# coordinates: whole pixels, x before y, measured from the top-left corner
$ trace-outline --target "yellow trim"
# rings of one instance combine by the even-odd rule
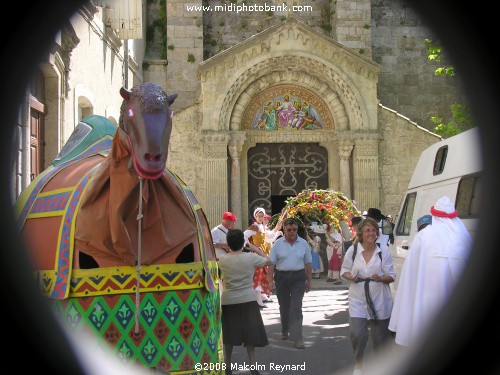
[[[47,212],[33,213],[29,213],[26,218],[29,219],[41,218],[59,216],[63,216],[65,213],[68,204],[71,198],[68,198],[65,208],[61,210]],[[34,202],[35,203],[37,199],[45,197],[49,197],[55,195],[68,192],[73,192],[77,186],[72,186],[74,187],[63,188],[52,190],[47,192],[39,193]]]
[[[136,287],[136,268],[132,266],[114,266],[92,269],[73,269],[70,282],[71,288],[67,297],[87,297],[92,296],[126,294],[135,293]],[[143,265],[141,271],[142,278],[140,288],[141,292],[154,292],[174,290],[187,290],[204,288],[205,281],[203,263],[201,261],[192,263],[178,264],[165,264]],[[37,272],[38,283],[43,293],[50,295],[55,283],[57,275],[54,270],[44,270]],[[213,275],[217,270],[217,261],[209,261],[208,267]],[[170,274],[178,271],[179,275],[173,280],[167,279],[163,274]],[[185,278],[182,283],[177,283],[177,279],[183,275]],[[123,277],[123,285],[120,285],[119,277]],[[89,285],[91,290],[85,289],[85,285]],[[193,272],[191,278],[187,272]],[[192,283],[188,282],[192,278]]]
[[[61,238],[63,234],[64,224],[66,214],[69,212],[67,211],[69,202],[71,202],[79,184],[86,178],[89,173],[91,173],[86,184],[81,192],[81,195],[77,202],[73,215],[74,219],[72,220],[69,238],[68,265],[68,272],[73,272],[73,261],[74,241],[74,237],[77,215],[84,196],[87,189],[92,179],[99,167],[102,161],[94,166],[90,171],[83,175],[75,186],[74,185],[73,191],[68,200],[66,207],[65,214],[61,219],[60,228],[58,236],[55,261],[54,265],[54,269],[57,270],[58,268],[60,254],[59,247],[61,243]],[[70,292],[70,287],[66,287],[65,298],[67,298]],[[71,278],[71,273],[68,277]]]
[[[36,213],[32,214],[28,214],[26,218],[29,219],[42,218],[58,216],[62,216],[65,214],[66,210],[64,209],[65,210],[52,211],[48,212]]]
[[[55,167],[50,166],[42,172],[22,191],[17,200],[15,206],[15,213],[18,219],[23,209],[26,204],[28,199],[40,180]]]
[[[37,197],[37,198],[42,197],[54,195],[67,192],[71,192],[75,190],[76,186],[72,186],[74,187],[61,188],[45,192],[39,193]]]

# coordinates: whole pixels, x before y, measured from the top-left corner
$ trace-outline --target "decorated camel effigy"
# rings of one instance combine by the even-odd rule
[[[173,113],[170,108],[178,94],[167,95],[161,87],[145,82],[134,87],[129,91],[123,88],[119,91],[123,99],[118,128],[104,117],[92,115],[82,120],[52,164],[24,190],[16,205],[20,235],[26,242],[35,270],[36,280],[56,313],[73,329],[96,338],[97,343],[124,362],[175,374],[218,374],[216,364],[223,363],[217,265],[209,228],[204,212],[191,191],[176,174],[165,167],[172,126]],[[205,364],[199,372],[197,364]]]

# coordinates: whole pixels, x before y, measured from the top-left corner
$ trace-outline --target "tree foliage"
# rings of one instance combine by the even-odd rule
[[[454,103],[450,106],[451,120],[446,122],[442,117],[432,116],[431,120],[435,125],[433,131],[444,138],[448,138],[468,129],[474,127],[468,104],[462,103]],[[442,63],[444,59],[444,55],[441,46],[434,43],[430,39],[426,39],[424,42],[427,49],[427,54],[428,60],[440,63]],[[445,78],[451,78],[455,77],[455,70],[453,66],[445,65],[435,69],[434,74],[437,76]]]

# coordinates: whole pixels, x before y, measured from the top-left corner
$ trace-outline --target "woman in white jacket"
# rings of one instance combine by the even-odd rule
[[[395,281],[394,261],[389,251],[378,247],[376,243],[379,233],[378,223],[373,218],[365,218],[356,229],[356,242],[346,251],[341,271],[341,276],[350,282],[348,295],[349,305],[349,315],[350,339],[354,354],[355,364],[354,374],[360,374],[363,364],[363,357],[369,334],[368,326],[370,326],[371,336],[374,350],[379,350],[383,344],[393,339],[388,327],[393,305],[392,293],[389,284]]]

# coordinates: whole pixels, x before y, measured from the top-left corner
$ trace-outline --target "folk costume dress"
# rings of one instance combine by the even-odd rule
[[[320,276],[321,268],[321,264],[319,255],[321,239],[319,236],[315,236],[310,242],[312,258],[312,273],[314,278],[318,279]]]
[[[332,279],[335,280],[340,279],[340,271],[342,267],[343,258],[342,257],[342,238],[339,232],[335,232],[330,234],[327,238],[327,242],[329,247],[331,247],[331,254],[329,260],[328,275],[328,279]]]
[[[251,226],[244,232],[245,239],[249,242],[258,247],[269,257],[272,242],[270,236],[271,236],[265,225],[257,220],[257,216],[261,211],[265,216],[265,210],[259,207],[254,210],[254,216],[255,220]],[[260,292],[260,294],[270,295],[271,293],[269,286],[268,265],[263,267],[256,267],[254,275],[254,288],[256,292]],[[259,305],[262,305],[260,298],[257,299]],[[266,231],[267,235],[267,241],[266,238]]]
[[[245,234],[250,234],[248,237],[248,241],[254,245],[258,247],[268,256],[269,256],[271,246],[266,240],[266,234],[264,225],[262,223],[254,222],[250,228],[245,231]],[[268,295],[270,294],[268,272],[268,265],[263,267],[256,267],[253,280],[254,284],[254,289],[264,294]]]

